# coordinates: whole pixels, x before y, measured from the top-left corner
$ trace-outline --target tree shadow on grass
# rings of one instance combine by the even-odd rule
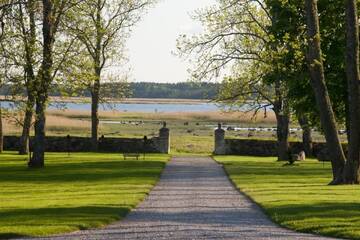
[[[294,227],[302,232],[320,234],[327,236],[356,239],[360,239],[360,203],[322,202],[314,204],[291,204],[267,208],[266,211],[275,221],[287,227]]]
[[[87,181],[87,182],[111,179],[128,178],[148,178],[158,176],[165,163],[160,161],[119,161],[79,162],[74,163],[70,162],[55,163],[49,164],[43,169],[27,169],[22,166],[16,166],[12,165],[8,166],[0,166],[0,182],[10,181],[11,182],[30,182],[35,183],[44,182],[48,183],[55,182],[68,182]]]
[[[41,234],[44,228],[51,229],[50,234],[64,231],[64,229],[81,230],[103,226],[104,225],[120,219],[127,215],[131,209],[131,207],[126,205],[112,206],[89,206],[69,208],[59,207],[61,208],[47,208],[27,209],[7,210],[1,212],[0,221],[1,226],[15,226],[18,231],[2,233],[0,234],[0,238],[4,239],[24,237],[31,237],[30,235],[26,235],[21,232],[21,229],[26,228],[32,228],[35,236]]]
[[[321,176],[331,176],[331,170],[327,168],[323,168],[319,166],[309,166],[300,164],[295,167],[283,167],[282,165],[278,165],[274,162],[275,163],[267,163],[265,164],[261,163],[255,164],[253,163],[249,164],[245,164],[240,162],[235,164],[233,162],[231,165],[226,163],[225,166],[226,169],[233,174],[237,172],[243,175],[253,175],[255,172],[257,175],[268,176],[297,176],[301,175],[303,178]]]
[[[8,239],[21,238],[28,237],[25,235],[10,233],[0,233],[0,239]]]

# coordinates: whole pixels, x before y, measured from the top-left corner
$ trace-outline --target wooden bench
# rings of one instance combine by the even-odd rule
[[[127,158],[136,158],[136,160],[139,160],[140,154],[138,153],[124,153],[123,156],[125,161]]]

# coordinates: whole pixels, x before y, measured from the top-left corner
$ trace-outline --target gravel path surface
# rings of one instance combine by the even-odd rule
[[[329,239],[306,234],[298,233],[281,228],[270,221],[255,204],[242,194],[237,191],[227,177],[222,167],[209,157],[195,157],[191,158],[175,157],[168,164],[162,175],[161,180],[146,199],[123,220],[110,225],[103,229],[82,231],[47,239],[151,239],[197,239],[285,239]]]

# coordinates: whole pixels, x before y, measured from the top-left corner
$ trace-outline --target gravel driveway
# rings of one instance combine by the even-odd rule
[[[167,165],[158,184],[152,191],[145,201],[135,209],[122,221],[117,222],[102,229],[77,232],[49,239],[167,239],[253,239],[329,239],[294,232],[279,227],[270,221],[255,204],[242,194],[237,191],[227,177],[222,167],[209,157],[175,157]]]

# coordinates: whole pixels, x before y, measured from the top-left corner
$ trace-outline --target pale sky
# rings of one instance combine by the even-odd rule
[[[129,62],[131,69],[131,77],[134,81],[159,82],[178,82],[187,81],[189,77],[187,72],[188,64],[186,61],[180,59],[172,54],[172,51],[176,50],[176,40],[180,34],[185,34],[189,35],[201,32],[202,29],[199,23],[191,19],[191,14],[199,8],[205,7],[216,3],[216,0],[161,0],[155,7],[151,8],[134,29],[127,45]]]

